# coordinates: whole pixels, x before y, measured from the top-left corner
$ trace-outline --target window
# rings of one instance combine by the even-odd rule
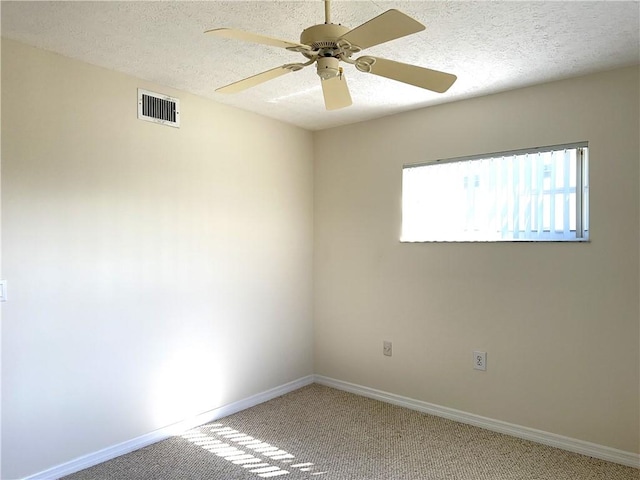
[[[402,242],[490,241],[588,241],[588,143],[584,143],[437,161],[429,164],[403,166],[402,219]]]

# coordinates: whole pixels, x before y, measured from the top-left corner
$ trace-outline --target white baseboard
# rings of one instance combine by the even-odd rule
[[[488,418],[441,406],[362,386],[318,375],[313,376],[316,383],[414,410],[482,428],[561,449],[620,464],[631,467],[640,468],[640,455],[580,440]]]
[[[176,435],[190,429],[219,419],[265,402],[308,385],[314,382],[314,376],[310,375],[229,404],[198,415],[194,417],[162,428],[147,434],[75,459],[65,463],[34,474],[25,478],[24,480],[50,480],[62,477],[90,467]]]
[[[252,407],[310,384],[316,383],[426,413],[531,441],[631,467],[640,468],[640,455],[584,441],[492,419],[378,390],[318,375],[310,375],[288,383],[168,426],[133,439],[78,458],[27,477],[23,480],[48,480],[55,479],[71,474],[179,434],[185,431]]]

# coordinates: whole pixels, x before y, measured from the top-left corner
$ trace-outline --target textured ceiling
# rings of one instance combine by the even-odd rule
[[[313,66],[270,81],[252,89],[233,95],[216,93],[215,89],[243,78],[288,63],[303,61],[302,55],[278,48],[207,36],[202,33],[211,28],[230,27],[297,42],[300,32],[309,26],[324,22],[324,9],[322,0],[307,1],[215,1],[61,2],[1,1],[1,35],[32,45],[147,80],[210,98],[220,102],[314,130],[366,120],[412,109],[618,67],[640,63],[640,5],[639,1],[613,2],[439,1],[419,1],[401,2],[336,0],[331,3],[332,21],[353,28],[391,8],[396,8],[425,24],[425,31],[368,49],[364,53],[456,74],[459,79],[446,94],[438,94],[355,70],[352,65],[344,65],[353,100],[353,106],[335,111],[325,111],[320,83]]]

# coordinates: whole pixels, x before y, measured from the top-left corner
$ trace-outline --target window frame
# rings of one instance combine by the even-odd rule
[[[589,141],[584,141],[554,145],[528,148],[506,151],[440,159],[423,162],[406,164],[402,165],[401,211],[402,217],[400,243],[474,243],[531,242],[586,243],[590,242],[589,213],[589,195],[590,183],[588,178],[589,166]],[[404,193],[404,172],[408,169],[454,163],[468,162],[503,157],[508,157],[528,154],[529,155],[559,151],[575,149],[578,156],[576,160],[575,193],[576,198],[575,215],[576,226],[575,231],[575,237],[569,238],[537,238],[455,239],[448,240],[438,239],[404,239],[404,223],[405,219],[404,204],[405,200]],[[558,188],[552,186],[552,190]]]

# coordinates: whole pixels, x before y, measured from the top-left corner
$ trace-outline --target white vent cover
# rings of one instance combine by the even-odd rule
[[[179,99],[156,93],[141,89],[138,89],[138,118],[144,120],[179,128],[180,124],[180,110]]]

